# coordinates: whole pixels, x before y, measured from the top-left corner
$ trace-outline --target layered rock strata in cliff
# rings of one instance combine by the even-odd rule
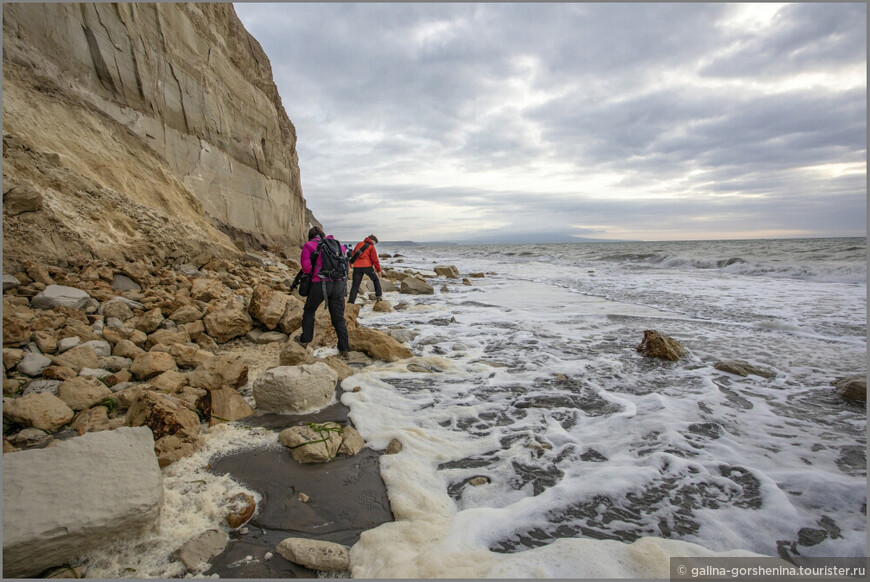
[[[270,63],[258,43],[246,32],[230,4],[133,3],[129,4],[14,4],[3,5],[4,223],[4,258],[59,258],[71,253],[130,258],[156,253],[164,256],[233,253],[232,241],[215,226],[261,244],[283,246],[302,243],[309,223],[299,175],[295,129],[286,114],[272,78]]]

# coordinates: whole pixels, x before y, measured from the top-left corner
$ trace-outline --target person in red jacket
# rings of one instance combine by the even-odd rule
[[[379,241],[374,234],[368,236],[365,240],[357,244],[355,248],[352,256],[357,255],[355,260],[350,264],[353,268],[353,278],[349,298],[349,303],[353,304],[357,296],[364,275],[368,275],[375,286],[376,300],[382,300],[382,290],[379,278],[376,273],[381,273],[381,267],[379,263],[377,252],[374,245]]]

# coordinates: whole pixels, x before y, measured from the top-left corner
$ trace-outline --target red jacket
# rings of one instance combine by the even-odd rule
[[[373,242],[368,238],[357,244],[354,250],[354,253],[362,247],[367,241],[369,245],[359,256],[351,266],[359,268],[374,266],[377,272],[381,272],[381,267],[379,263],[378,256]]]

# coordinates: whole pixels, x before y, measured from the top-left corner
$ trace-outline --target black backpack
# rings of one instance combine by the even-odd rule
[[[322,280],[335,281],[340,281],[347,278],[349,270],[347,255],[343,252],[340,242],[333,238],[323,238],[318,244],[317,251],[322,260],[322,265],[317,274]]]

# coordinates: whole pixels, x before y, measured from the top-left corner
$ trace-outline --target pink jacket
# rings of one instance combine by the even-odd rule
[[[311,275],[312,273],[311,255],[316,252],[317,246],[321,240],[320,237],[316,237],[308,242],[302,248],[300,261],[303,271]],[[321,282],[321,278],[317,274],[322,266],[322,258],[318,255],[312,278],[312,282]],[[348,249],[343,245],[341,245],[342,251],[346,253]],[[327,239],[333,239],[333,235],[327,235]]]

